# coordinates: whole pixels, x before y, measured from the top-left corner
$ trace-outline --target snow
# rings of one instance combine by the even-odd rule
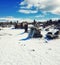
[[[56,39],[54,40],[48,41],[48,43],[45,42],[44,38],[40,39],[41,38],[35,38],[37,39],[33,38],[25,41],[20,41],[20,39],[26,38],[28,35],[28,33],[20,34],[25,31],[22,29],[16,29],[6,28],[2,28],[4,29],[0,30],[0,65],[60,65],[60,49],[59,51],[60,47],[60,39]],[[44,33],[46,32],[41,32]]]

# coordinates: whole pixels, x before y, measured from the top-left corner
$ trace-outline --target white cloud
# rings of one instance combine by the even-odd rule
[[[45,17],[45,15],[37,15],[34,17],[38,18]]]
[[[6,16],[8,17],[1,17],[0,20],[2,22],[10,21],[14,21],[21,20],[19,18],[15,18],[11,16]]]
[[[51,20],[48,18],[46,19],[36,19],[36,21],[45,22],[48,20]],[[51,18],[52,21],[59,20],[60,20],[60,18],[56,18],[58,17],[54,18]]]
[[[19,4],[23,5],[26,4],[28,5],[26,7],[24,6],[27,10],[28,7],[29,9],[33,6],[36,7],[37,11],[39,11],[39,9],[46,12],[50,12],[56,14],[60,14],[60,0],[25,0]],[[28,9],[27,12],[29,11]],[[36,11],[35,13],[37,13]],[[31,11],[32,11],[32,10],[31,9]],[[21,11],[20,10],[20,12],[21,12]],[[24,13],[25,13],[25,12],[24,11]],[[31,13],[31,12],[30,11],[30,13]]]
[[[24,5],[25,3],[26,2],[21,2],[20,5]]]
[[[51,11],[52,13],[60,15],[60,7],[57,8]]]
[[[34,11],[30,10],[19,10],[19,12],[27,14],[32,13],[37,13],[37,10]]]
[[[33,22],[33,19],[27,18],[22,19],[24,18],[17,18],[10,16],[6,16],[8,17],[2,17],[0,18],[0,22],[8,22],[6,21],[10,22],[10,21],[14,22],[18,21],[21,22],[25,21],[29,22]],[[37,20],[38,16],[34,16],[36,17],[36,21],[40,21],[43,22],[48,20],[50,19],[38,19]],[[60,18],[56,17],[58,18],[50,18],[53,20],[58,20]],[[39,15],[39,17],[44,17],[44,15],[42,16],[43,15]]]
[[[58,20],[60,19],[60,18],[55,17],[57,18],[52,18],[53,21]]]
[[[30,4],[27,6],[20,7],[21,9],[25,8],[23,9],[28,9],[32,7],[32,5]]]
[[[24,21],[31,22],[34,20],[28,18],[22,19],[24,18],[17,18],[10,16],[6,16],[8,17],[2,17],[0,18],[0,22],[8,22],[6,21],[11,22],[9,21],[15,22],[17,21],[22,22]]]

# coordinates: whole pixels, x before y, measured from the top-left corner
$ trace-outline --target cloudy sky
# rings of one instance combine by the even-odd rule
[[[26,20],[31,21],[35,19],[38,20],[44,20],[55,19],[59,19],[60,17],[60,0],[0,0],[0,21],[4,21],[13,20],[21,20],[19,21]]]

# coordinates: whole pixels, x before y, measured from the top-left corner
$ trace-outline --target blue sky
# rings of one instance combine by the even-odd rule
[[[0,0],[0,17],[9,16],[19,17],[20,14],[17,12],[19,8],[19,4],[21,0]]]
[[[33,19],[40,20],[44,20],[55,19],[59,19],[60,17],[60,1],[58,0],[54,1],[56,0],[0,0],[0,21],[7,20],[24,20],[22,19],[26,20],[24,19],[29,20],[35,20]]]

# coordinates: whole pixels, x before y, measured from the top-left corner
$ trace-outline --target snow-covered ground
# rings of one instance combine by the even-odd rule
[[[3,28],[5,29],[1,30],[0,31],[0,65],[60,65],[60,39],[56,39],[54,40],[48,41],[48,43],[45,42],[44,38],[40,39],[41,38],[37,38],[35,39],[36,38],[32,39],[34,38],[24,41],[20,40],[24,38],[25,38],[29,35],[26,33],[22,34],[20,33],[24,32],[24,30],[18,29],[17,29]]]

